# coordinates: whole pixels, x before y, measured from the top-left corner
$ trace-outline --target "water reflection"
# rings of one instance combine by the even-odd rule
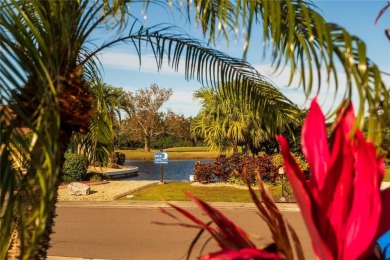
[[[189,180],[189,175],[192,175],[194,171],[194,166],[197,161],[199,161],[203,163],[208,162],[213,162],[213,160],[169,160],[167,164],[163,164],[164,180]],[[132,161],[126,160],[125,166],[126,165],[139,167],[139,172],[137,177],[133,177],[128,180],[160,180],[160,165],[153,162],[155,161],[131,160]]]

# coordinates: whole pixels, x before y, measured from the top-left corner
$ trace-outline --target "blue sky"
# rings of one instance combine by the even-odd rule
[[[163,106],[163,111],[169,108],[176,113],[187,116],[194,116],[198,113],[200,106],[192,97],[194,91],[198,90],[202,85],[195,81],[186,81],[181,69],[178,73],[166,67],[158,73],[153,56],[147,54],[150,50],[145,50],[141,66],[139,68],[138,57],[133,47],[129,47],[125,45],[119,45],[104,51],[100,58],[104,68],[104,81],[109,84],[133,92],[140,88],[148,87],[155,82],[161,88],[172,88],[174,93],[168,102]],[[380,9],[385,6],[386,1],[322,1],[314,1],[321,13],[327,21],[336,23],[344,27],[351,33],[362,39],[367,44],[367,56],[380,67],[382,71],[390,72],[390,43],[384,35],[384,29],[390,26],[390,10],[384,14],[378,24],[373,24]],[[248,61],[261,73],[266,76],[279,87],[284,94],[301,107],[307,106],[302,89],[297,89],[293,86],[286,89],[289,71],[276,75],[271,74],[272,69],[266,60],[262,59],[262,42],[254,36],[249,49]],[[183,19],[179,19],[168,11],[164,11],[160,8],[149,8],[145,18],[141,6],[132,6],[131,12],[144,22],[145,27],[164,22],[169,22],[181,27],[189,34],[197,37],[201,35],[199,28],[193,24],[189,24]],[[223,42],[218,44],[218,49],[232,56],[241,57],[244,40],[240,39],[229,42],[229,47]],[[324,109],[329,109],[333,100],[333,89],[330,87],[328,95],[326,85],[319,97]],[[383,78],[387,85],[390,85],[390,76],[384,76]]]

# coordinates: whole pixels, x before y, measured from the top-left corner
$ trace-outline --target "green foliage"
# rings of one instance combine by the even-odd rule
[[[85,179],[83,180],[88,181],[101,181],[109,178],[108,177],[106,174],[100,172],[90,171],[92,172],[88,172],[85,176]]]
[[[65,152],[65,161],[63,167],[64,176],[64,180],[63,180],[65,183],[76,182],[80,181],[84,179],[87,173],[88,165],[88,160],[86,156],[76,154],[67,152],[66,154]]]
[[[166,149],[165,151],[170,152],[200,152],[209,153],[210,151],[211,150],[207,147],[203,146],[199,146],[193,147],[195,146],[189,147],[183,147],[177,146],[179,147],[174,147]],[[201,159],[200,157],[199,159]]]
[[[257,174],[259,171],[262,180],[270,183],[275,184],[278,177],[278,170],[272,162],[271,157],[267,155],[252,157],[246,156],[242,154],[235,154],[229,157],[224,155],[218,156],[213,163],[196,163],[194,171],[194,179],[200,182],[211,182],[216,181],[240,183],[255,183]]]
[[[238,185],[243,186],[246,184],[242,178],[235,176],[230,176],[228,180],[227,181],[227,182]]]
[[[211,88],[202,88],[194,93],[194,97],[200,100],[202,106],[200,111],[196,117],[192,120],[191,131],[193,136],[204,138],[206,144],[212,149],[217,149],[222,152],[232,148],[235,153],[239,152],[239,146],[243,147],[245,153],[254,152],[258,153],[262,147],[267,147],[262,143],[274,138],[274,134],[284,132],[288,133],[295,138],[295,132],[287,131],[291,128],[298,128],[301,124],[300,110],[283,95],[279,90],[272,86],[262,86],[263,93],[257,97],[257,101],[263,103],[262,107],[251,106],[247,97],[243,95],[233,96],[226,95],[226,88],[231,85],[235,85],[238,93],[243,89],[242,82],[235,81],[219,85],[215,90]],[[276,140],[274,140],[275,146],[277,146]]]
[[[176,135],[166,135],[168,136],[163,136],[155,138],[152,144],[152,148],[155,149],[164,149],[174,147],[192,147],[193,145],[193,143],[191,141],[183,139]]]
[[[309,166],[307,162],[303,156],[296,153],[292,153],[293,158],[294,158],[302,170],[302,171],[306,171],[309,170]],[[272,163],[278,168],[282,167],[284,165],[283,161],[283,157],[281,154],[277,154],[272,156]]]
[[[390,122],[383,114],[382,108],[380,108],[375,111],[373,120],[375,124],[374,134],[375,138],[371,135],[370,135],[368,130],[370,122],[368,118],[365,118],[363,127],[362,131],[366,138],[372,141],[376,148],[379,156],[390,162]]]
[[[103,177],[99,174],[94,174],[90,176],[89,180],[92,181],[99,181],[103,180]]]
[[[117,159],[115,160],[118,165],[123,165],[125,164],[126,156],[124,153],[119,152],[115,152],[115,157],[113,157]]]

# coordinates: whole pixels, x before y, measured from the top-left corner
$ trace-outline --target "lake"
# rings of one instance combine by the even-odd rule
[[[190,175],[193,175],[194,171],[194,167],[195,163],[199,161],[202,163],[213,162],[213,160],[169,160],[167,164],[163,164],[164,180],[169,180],[188,181]],[[139,168],[139,172],[137,177],[132,177],[127,180],[160,180],[160,165],[153,162],[155,161],[133,160],[126,160],[125,165],[130,166],[135,166]]]

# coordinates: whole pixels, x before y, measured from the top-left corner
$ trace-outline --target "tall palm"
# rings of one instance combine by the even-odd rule
[[[89,159],[90,162],[94,162],[107,163],[113,152],[113,143],[114,139],[113,128],[116,120],[121,118],[123,113],[127,109],[129,101],[125,93],[122,89],[113,87],[103,82],[98,78],[94,78],[90,85],[91,93],[94,98],[94,102],[91,104],[94,111],[94,115],[93,117],[87,133],[73,133],[72,138],[72,144],[74,152],[85,154]]]
[[[57,188],[61,175],[60,167],[72,133],[88,131],[93,113],[92,106],[93,100],[88,83],[97,67],[96,56],[98,52],[119,42],[126,42],[137,50],[141,59],[141,44],[147,44],[152,47],[159,69],[165,59],[175,69],[184,64],[187,79],[197,79],[206,84],[215,86],[229,82],[240,82],[240,86],[229,84],[226,89],[227,95],[244,95],[261,113],[265,103],[261,96],[263,86],[272,86],[269,82],[255,71],[249,64],[239,59],[234,59],[195,40],[178,32],[175,27],[159,27],[145,28],[129,22],[132,17],[122,0],[86,1],[24,1],[8,0],[1,2],[1,76],[0,83],[2,87],[1,148],[1,225],[0,229],[1,257],[21,255],[23,259],[45,257],[54,216]],[[221,34],[227,39],[231,37],[228,32],[242,26],[246,29],[248,41],[255,23],[262,22],[264,37],[270,47],[277,68],[286,61],[291,63],[292,74],[300,67],[299,77],[307,93],[311,92],[313,73],[323,77],[320,68],[324,67],[327,74],[337,77],[335,60],[340,60],[349,80],[346,95],[350,96],[352,87],[358,90],[361,99],[360,116],[364,111],[364,100],[372,108],[381,103],[387,117],[389,113],[389,94],[381,80],[379,70],[365,55],[365,45],[342,28],[325,22],[308,2],[294,0],[278,1],[192,1],[188,0],[185,4],[195,6],[195,14],[204,31],[206,40],[216,41]],[[16,146],[21,154],[32,161],[27,175],[12,166],[11,156]],[[99,46],[92,42],[92,34],[101,27],[125,34],[110,34],[110,41]],[[32,140],[26,144],[20,127],[28,127],[32,132]],[[185,8],[189,17],[193,9]],[[11,111],[4,114],[6,107]],[[158,4],[167,2],[153,1]],[[126,1],[130,4],[137,1]]]
[[[259,148],[260,143],[266,139],[272,138],[276,133],[280,134],[282,130],[300,122],[299,111],[297,107],[286,99],[277,89],[271,88],[263,92],[264,94],[263,98],[266,102],[265,108],[260,110],[265,113],[256,113],[257,110],[252,107],[250,103],[243,101],[243,95],[231,100],[223,94],[223,88],[222,84],[216,91],[210,88],[203,88],[195,92],[194,97],[200,100],[202,105],[201,110],[193,122],[192,129],[193,133],[204,138],[210,148],[218,148],[221,152],[231,147],[235,153],[238,151],[238,145],[245,145],[244,153],[248,153],[251,148]],[[248,105],[239,105],[244,103]]]

